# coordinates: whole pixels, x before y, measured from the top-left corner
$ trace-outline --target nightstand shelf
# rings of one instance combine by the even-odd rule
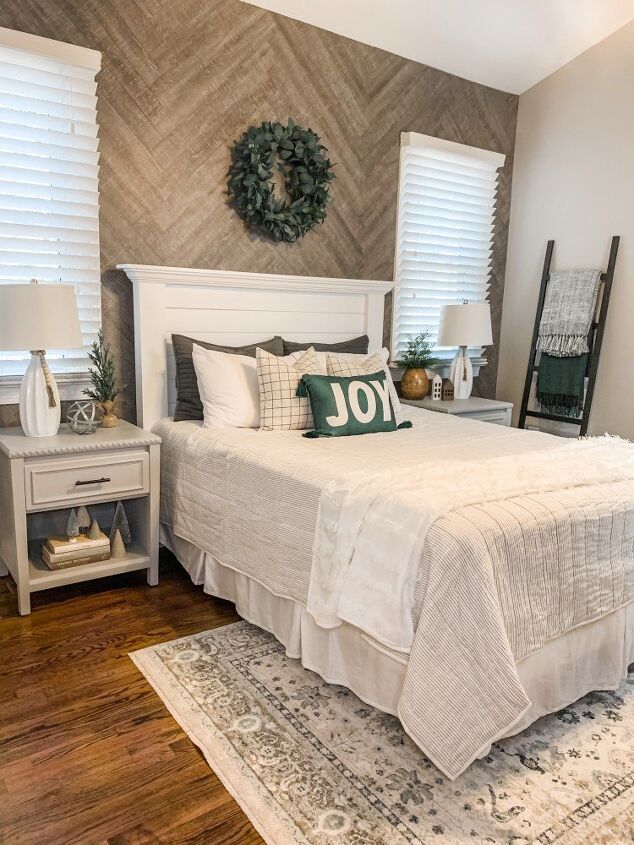
[[[151,558],[147,553],[133,549],[127,550],[125,557],[107,560],[59,570],[50,570],[41,559],[39,552],[41,540],[29,544],[30,548],[29,559],[29,585],[31,593],[69,584],[92,580],[118,574],[146,569],[151,565]]]
[[[23,615],[30,613],[30,595],[34,592],[138,570],[147,570],[147,582],[151,585],[158,583],[158,500],[160,469],[160,437],[121,421],[115,429],[99,429],[92,435],[76,435],[63,426],[57,435],[45,438],[28,438],[18,429],[0,429],[0,574],[10,573],[17,586],[19,612]],[[118,500],[124,503],[133,541],[125,556],[51,571],[40,557],[42,538],[65,533],[69,509],[84,504],[102,528],[108,528]]]

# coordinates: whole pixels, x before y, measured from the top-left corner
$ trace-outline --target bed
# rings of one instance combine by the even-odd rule
[[[204,592],[232,600],[243,617],[273,633],[294,657],[329,681],[347,686],[369,704],[398,716],[407,732],[448,777],[456,777],[499,738],[516,733],[542,715],[565,706],[593,689],[616,689],[634,658],[634,466],[629,445],[615,442],[573,447],[550,435],[511,429],[411,408],[412,429],[364,436],[305,440],[299,432],[261,432],[250,429],[203,429],[200,423],[171,421],[174,396],[169,334],[179,331],[212,342],[238,344],[272,333],[298,340],[336,340],[366,331],[374,348],[380,346],[386,283],[124,266],[134,285],[139,423],[162,436],[161,537]],[[357,478],[362,495],[373,484],[393,487],[395,494],[375,497],[382,508],[397,502],[396,516],[407,509],[401,488],[406,475],[408,496],[421,488],[433,500],[450,497],[452,505],[434,516],[421,548],[408,601],[403,604],[411,623],[412,639],[389,639],[379,611],[373,627],[353,612],[330,627],[308,606],[324,579],[315,577],[316,537],[324,527],[324,492]],[[358,570],[358,594],[373,587]],[[460,500],[455,491],[469,490],[468,478],[476,492]],[[382,592],[367,607],[381,611]],[[500,493],[481,492],[500,483]],[[521,480],[509,487],[505,479],[517,476]]]

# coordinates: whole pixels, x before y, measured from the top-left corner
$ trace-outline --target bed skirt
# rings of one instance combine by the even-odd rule
[[[161,524],[161,543],[171,550],[196,584],[203,586],[204,593],[232,601],[241,617],[274,635],[284,646],[289,657],[300,659],[303,666],[317,673],[327,682],[346,686],[365,702],[385,712],[396,715],[408,661],[407,656],[384,647],[356,628],[345,623],[332,630],[318,627],[304,606],[288,598],[277,596],[255,580],[221,564],[215,557],[174,534],[167,525]],[[593,690],[615,690],[626,676],[628,666],[634,662],[634,601],[600,619],[578,627],[549,642],[517,663],[518,676],[531,702],[530,708],[505,736],[516,734],[545,714],[561,709]]]

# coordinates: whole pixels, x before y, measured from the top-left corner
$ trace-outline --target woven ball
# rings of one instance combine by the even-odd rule
[[[99,421],[97,418],[97,407],[94,402],[85,400],[75,401],[69,408],[66,417],[69,428],[75,433],[80,435],[94,433],[99,425]]]

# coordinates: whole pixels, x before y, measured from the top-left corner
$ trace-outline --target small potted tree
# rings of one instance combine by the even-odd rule
[[[401,392],[404,399],[415,400],[424,398],[429,390],[429,379],[426,369],[440,363],[432,354],[433,348],[429,340],[429,332],[423,332],[408,341],[404,352],[396,364],[405,369],[401,381]]]
[[[101,328],[98,333],[98,340],[93,343],[88,355],[94,367],[89,369],[89,374],[92,384],[92,389],[84,389],[83,393],[91,399],[99,403],[103,410],[102,427],[107,428],[115,427],[117,423],[117,418],[112,412],[115,400],[119,392],[115,375],[114,359],[108,346],[104,341],[103,333]]]

